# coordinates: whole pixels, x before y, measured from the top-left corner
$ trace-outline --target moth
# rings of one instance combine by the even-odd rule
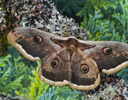
[[[39,69],[39,76],[41,80],[51,85],[58,86],[62,86],[67,85],[72,88],[74,88],[80,90],[92,90],[96,88],[100,83],[101,77],[100,79],[101,75],[100,73],[111,74],[115,73],[124,68],[127,67],[128,63],[128,44],[119,42],[105,41],[87,41],[79,40],[74,37],[61,37],[39,30],[34,28],[26,27],[20,27],[13,30],[8,34],[7,38],[9,43],[15,47],[16,49],[20,51],[23,56],[30,60],[35,61],[44,58],[42,62],[41,66]]]

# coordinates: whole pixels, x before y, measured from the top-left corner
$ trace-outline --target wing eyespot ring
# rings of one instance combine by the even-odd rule
[[[43,42],[43,38],[41,36],[37,35],[33,37],[33,41],[37,43],[39,43]]]
[[[81,72],[84,74],[88,73],[89,72],[89,68],[87,64],[82,64],[80,67]]]
[[[109,55],[112,54],[112,49],[108,47],[104,47],[102,50],[102,51],[105,55]]]
[[[56,58],[54,58],[51,62],[51,67],[53,68],[57,68],[59,64],[59,60]]]

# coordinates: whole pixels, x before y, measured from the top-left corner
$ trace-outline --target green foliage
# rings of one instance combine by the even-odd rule
[[[21,98],[21,99],[25,100],[23,99],[28,100],[37,100],[41,97],[45,90],[46,91],[48,89],[49,85],[46,85],[40,82],[42,81],[40,80],[37,72],[35,71],[33,71],[33,75],[36,77],[30,76],[29,77],[31,81],[31,85],[30,86],[25,93],[21,93],[20,91],[16,91],[16,92]],[[43,91],[42,87],[45,87]]]
[[[15,89],[21,88],[22,87],[20,81],[21,83],[21,78],[22,80],[23,76],[19,76],[15,78],[14,78],[12,74],[16,74],[11,72],[13,71],[11,70],[15,70],[13,69],[15,68],[11,69],[12,65],[12,64],[13,63],[9,62],[9,58],[11,58],[11,55],[9,55],[5,57],[0,59],[0,67],[1,71],[0,76],[0,90],[2,94],[14,95],[15,93],[14,94]],[[11,66],[8,66],[9,65]]]
[[[66,0],[68,1],[64,0],[52,0],[55,4],[58,9],[59,10],[63,13],[69,14],[73,14],[73,12],[77,13],[81,8],[81,4],[82,6],[85,2],[85,0]]]
[[[88,19],[85,17],[83,22],[80,24],[89,31],[90,31],[91,35],[90,33],[90,38],[88,39],[93,40],[103,40],[108,41],[106,40],[112,41],[116,41],[127,42],[127,41],[126,37],[127,38],[125,33],[127,32],[124,32],[124,34],[122,34],[116,30],[118,30],[118,28],[116,29],[115,27],[116,23],[115,25],[114,20],[112,21],[106,19],[102,20],[103,16],[100,10],[98,8],[95,12],[95,15],[94,16],[90,14],[89,17],[89,19]]]
[[[116,7],[118,3],[118,0],[86,0],[84,7],[76,14],[81,17],[85,17],[89,18],[90,13],[91,14],[94,15],[95,13],[95,9],[98,9],[103,10],[104,14],[106,13],[104,12],[106,9],[107,15],[109,13],[110,14],[108,11],[109,7],[111,10],[110,11],[114,10]]]
[[[93,9],[93,15],[90,11],[88,15],[87,14],[87,13],[82,10],[78,13],[79,16],[84,15],[84,21],[80,24],[89,31],[90,31],[90,32],[92,36],[90,36],[90,39],[97,40],[107,40],[118,41],[127,42],[128,34],[128,11],[127,0],[120,0],[118,3],[117,7],[115,7],[117,3],[114,3],[114,2],[110,5],[111,2],[107,0],[103,0],[104,3],[101,5],[100,3],[102,2],[96,2],[100,4],[96,4],[92,9]],[[119,10],[120,8],[121,10],[121,11]],[[84,7],[83,9],[85,10]],[[85,13],[83,14],[80,13]],[[109,4],[109,8],[108,6]]]
[[[10,96],[11,97],[15,97],[18,95],[14,92],[18,90],[19,91],[22,93],[24,93],[26,90],[28,86],[29,88],[30,84],[30,80],[29,76],[33,74],[32,73],[31,70],[34,69],[31,64],[28,66],[23,62],[24,60],[20,55],[15,49],[11,47],[10,49],[9,47],[9,51],[11,51],[11,49],[13,49],[13,53],[15,51],[14,55],[9,54],[6,56],[0,59],[0,93],[6,95]],[[30,62],[29,60],[28,63]]]
[[[77,13],[81,10],[84,5],[86,0],[50,0],[53,1],[58,11],[59,11],[63,14],[61,15],[67,16],[73,18],[74,18],[77,23],[81,23],[79,22],[83,19],[78,16],[76,16],[76,12]]]
[[[119,72],[116,74],[125,80],[128,81],[128,68],[124,68],[126,69],[121,69],[123,70]]]

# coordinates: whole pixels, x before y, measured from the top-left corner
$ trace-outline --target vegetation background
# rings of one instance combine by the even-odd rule
[[[64,15],[69,17],[73,17],[76,21],[78,23],[84,28],[90,32],[89,36],[89,40],[102,41],[100,40],[107,41],[117,41],[124,42],[128,43],[128,0],[52,0],[55,4],[56,8]],[[65,86],[66,87],[57,87],[51,86],[40,81],[38,74],[39,62],[32,62],[22,57],[18,51],[12,47],[9,47],[7,55],[0,58],[0,93],[10,97],[16,97],[25,98],[28,100],[82,100],[84,99],[84,95],[80,92],[76,90],[72,90]],[[127,68],[117,73],[117,75],[127,81],[128,81],[128,68]]]

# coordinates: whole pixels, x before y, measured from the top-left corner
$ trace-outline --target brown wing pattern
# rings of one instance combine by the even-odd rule
[[[32,28],[28,27],[22,27],[14,29],[12,32],[9,33],[7,38],[8,38],[9,43],[13,45],[15,47],[27,58],[34,61],[44,57],[45,57],[43,61],[39,70],[39,73],[40,79],[49,84],[57,86],[62,86],[67,85],[73,88],[80,90],[91,90],[96,88],[100,83],[100,72],[106,73],[107,74],[111,74],[116,72],[128,66],[128,44],[119,42],[105,41],[85,41],[79,40],[75,38],[65,38],[56,36],[49,33],[44,32],[37,29]]]
[[[117,72],[122,69],[128,66],[128,44],[119,42],[105,41],[95,42],[97,41],[89,41],[88,43],[89,43],[97,45],[93,48],[84,50],[83,52],[86,54],[88,54],[89,57],[95,61],[100,71],[101,70],[103,73],[110,74]],[[87,43],[86,41],[85,43]]]
[[[61,38],[57,36],[53,35],[49,33],[44,32],[34,28],[26,27],[20,27],[15,29],[9,33],[7,38],[8,38],[9,43],[13,45],[15,47],[27,58],[31,60],[39,60],[44,57],[50,53],[54,52],[60,49],[61,47],[57,44],[53,42],[51,38],[56,38],[61,40]]]

